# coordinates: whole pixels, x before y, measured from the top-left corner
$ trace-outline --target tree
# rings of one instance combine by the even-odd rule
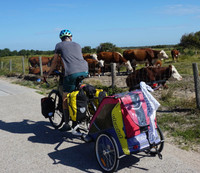
[[[122,53],[122,49],[118,47],[115,47],[117,46],[111,43],[107,42],[105,43],[101,43],[97,48],[97,53],[102,52],[109,52],[107,51],[114,52],[118,52]]]
[[[28,52],[24,49],[23,49],[19,51],[18,54],[19,55],[24,56],[25,57],[27,53]]]
[[[101,43],[97,48],[97,53],[102,52],[104,52],[113,51],[113,50],[116,46],[114,44],[107,42],[105,43]]]
[[[91,46],[86,46],[82,48],[82,53],[92,53],[92,51]]]
[[[185,48],[199,48],[200,46],[200,31],[199,31],[195,33],[184,34],[181,38],[180,42],[180,46],[183,46]]]
[[[18,54],[17,50],[13,50],[15,51],[12,51],[12,56],[17,56]]]
[[[6,49],[1,50],[0,55],[0,57],[9,56],[13,55],[12,54],[11,52],[8,48],[4,48]]]

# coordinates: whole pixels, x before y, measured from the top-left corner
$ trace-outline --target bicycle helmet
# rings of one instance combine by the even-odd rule
[[[71,37],[72,35],[71,31],[70,31],[66,29],[61,31],[59,37],[60,35],[60,39],[62,39],[64,36]]]

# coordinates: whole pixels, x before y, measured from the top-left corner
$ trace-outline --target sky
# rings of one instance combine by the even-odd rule
[[[29,50],[54,50],[56,43],[60,42],[59,34],[62,29],[68,29],[72,32],[73,40],[81,45],[81,47],[90,46],[94,48],[98,47],[101,43],[109,42],[119,47],[160,45],[177,44],[180,42],[182,35],[200,31],[200,0],[129,0],[4,0],[0,0],[0,49],[9,48],[11,51],[24,49]]]

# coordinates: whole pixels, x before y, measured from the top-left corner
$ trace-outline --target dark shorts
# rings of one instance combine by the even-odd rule
[[[63,79],[63,92],[71,92],[75,90],[76,86],[76,81],[77,77],[82,76],[86,77],[88,76],[88,72],[81,72],[79,73],[75,73],[68,76],[65,76]]]

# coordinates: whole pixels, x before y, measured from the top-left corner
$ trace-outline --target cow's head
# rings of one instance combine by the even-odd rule
[[[100,67],[104,67],[104,61],[103,60],[99,60],[98,62]]]
[[[177,56],[181,55],[179,51],[177,49],[176,53],[176,57],[179,57]]]
[[[171,65],[172,69],[172,77],[175,79],[180,80],[178,81],[182,80],[182,77],[178,72],[174,65]]]
[[[162,49],[158,55],[158,58],[162,60],[164,59],[168,59],[169,58],[165,51],[163,50]]]
[[[97,56],[97,54],[92,54],[90,55],[92,59],[94,59],[98,61]]]
[[[125,61],[125,65],[127,69],[127,70],[132,72],[133,70],[133,69],[129,60],[126,62]]]

